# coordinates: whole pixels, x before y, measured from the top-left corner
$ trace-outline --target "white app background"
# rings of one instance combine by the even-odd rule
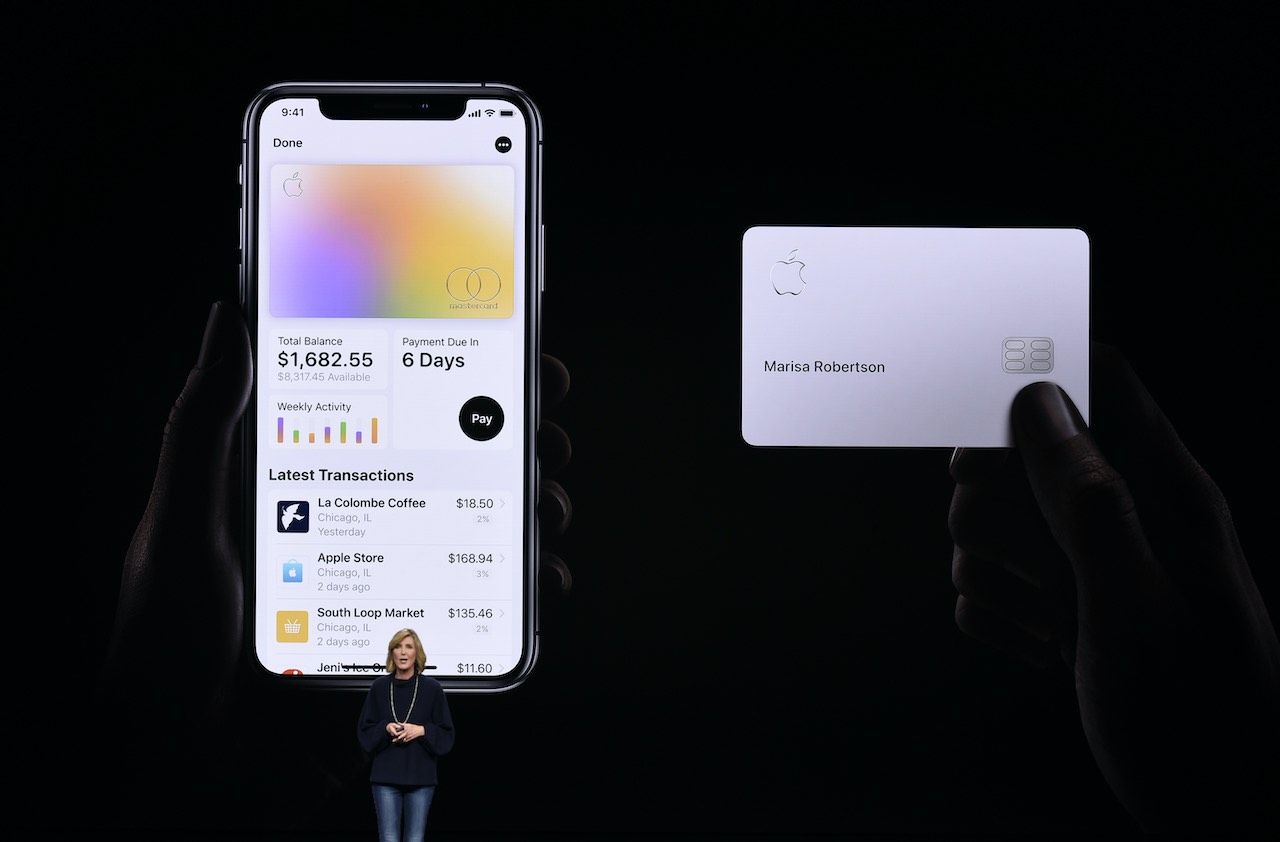
[[[525,129],[522,117],[441,121],[328,121],[313,99],[274,102],[262,115],[259,136],[257,485],[255,648],[260,662],[274,673],[298,669],[305,675],[367,675],[384,671],[387,642],[395,631],[408,627],[419,632],[436,676],[497,676],[518,667],[522,648],[524,575],[523,466],[525,315]],[[274,319],[270,312],[270,202],[288,186],[279,164],[506,164],[516,171],[514,313],[510,319]],[[496,400],[503,414],[501,432],[485,442],[467,436],[458,417],[464,403],[478,395]],[[333,381],[309,375],[304,356],[314,351],[359,355],[356,380]],[[279,532],[280,502],[305,501],[308,521]],[[422,351],[466,356],[465,367],[446,370],[418,365]],[[493,140],[500,135],[511,138],[512,151],[497,154]],[[274,138],[301,139],[303,148],[277,148]],[[511,106],[476,98],[466,110]],[[302,364],[280,364],[279,354],[301,354]],[[303,116],[281,115],[301,107]],[[334,345],[306,345],[319,338]]]

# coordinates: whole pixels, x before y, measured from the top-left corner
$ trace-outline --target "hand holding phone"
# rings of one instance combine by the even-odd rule
[[[315,746],[316,734],[279,741],[272,722],[236,721],[237,708],[256,712],[264,687],[245,680],[240,661],[245,599],[240,558],[228,515],[237,492],[231,445],[252,381],[251,351],[243,320],[234,302],[218,302],[210,311],[197,361],[171,411],[147,508],[137,527],[124,564],[114,630],[95,692],[95,709],[109,725],[101,748],[102,774],[109,782],[102,795],[122,816],[158,829],[189,820],[193,810],[205,816],[200,798],[223,790],[191,785],[191,778],[172,779],[173,790],[159,798],[153,770],[186,763],[206,772],[210,782],[241,768],[245,734],[258,732],[262,769],[271,769]],[[344,732],[333,731],[335,743],[325,767],[292,778],[291,800],[300,805],[309,798],[323,804],[334,781],[364,779],[364,758],[344,754]],[[539,428],[539,453],[550,474],[567,464],[572,446],[561,427],[546,420]],[[568,391],[568,372],[558,359],[542,355],[543,408],[551,409]],[[563,533],[568,497],[563,505],[539,506],[547,536]],[[152,739],[156,734],[192,726],[205,736],[191,744]],[[183,616],[192,621],[179,632],[173,624],[175,604],[186,606]],[[548,578],[545,587],[564,586],[569,573],[557,559],[559,582]],[[273,789],[280,782],[270,773]]]
[[[217,689],[230,683],[243,636],[243,595],[240,562],[230,528],[233,494],[232,450],[236,428],[248,400],[252,374],[249,339],[237,307],[229,302],[218,302],[211,307],[198,358],[169,414],[152,491],[125,558],[113,632],[98,690],[109,703],[124,702],[144,720],[166,710],[181,710],[187,720],[205,718]],[[155,661],[180,636],[184,641],[180,663],[186,679],[178,689]],[[185,633],[179,634],[174,624],[173,606],[182,606]]]

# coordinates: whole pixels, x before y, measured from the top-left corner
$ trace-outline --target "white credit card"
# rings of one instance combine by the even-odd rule
[[[1010,406],[1022,387],[1040,380],[1056,382],[1073,399],[1087,423],[1089,416],[1089,241],[1080,229],[824,227],[756,226],[743,236],[742,435],[747,444],[762,446],[917,447],[1011,447]]]

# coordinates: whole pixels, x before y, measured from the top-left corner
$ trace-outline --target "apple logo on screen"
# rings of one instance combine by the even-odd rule
[[[802,273],[805,263],[795,258],[799,249],[794,249],[788,255],[787,260],[775,262],[770,273],[770,278],[777,295],[798,295],[803,291],[806,285]]]
[[[286,195],[292,197],[296,197],[302,195],[302,181],[298,176],[298,172],[295,172],[292,177],[284,180],[283,184],[283,188]]]

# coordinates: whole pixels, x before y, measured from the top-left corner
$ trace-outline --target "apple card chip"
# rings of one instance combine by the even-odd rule
[[[819,227],[756,226],[743,234],[742,435],[747,444],[762,446],[915,447],[1011,447],[1009,412],[1014,395],[1027,384],[1050,379],[1069,393],[1087,422],[1089,415],[1089,242],[1080,229]]]

